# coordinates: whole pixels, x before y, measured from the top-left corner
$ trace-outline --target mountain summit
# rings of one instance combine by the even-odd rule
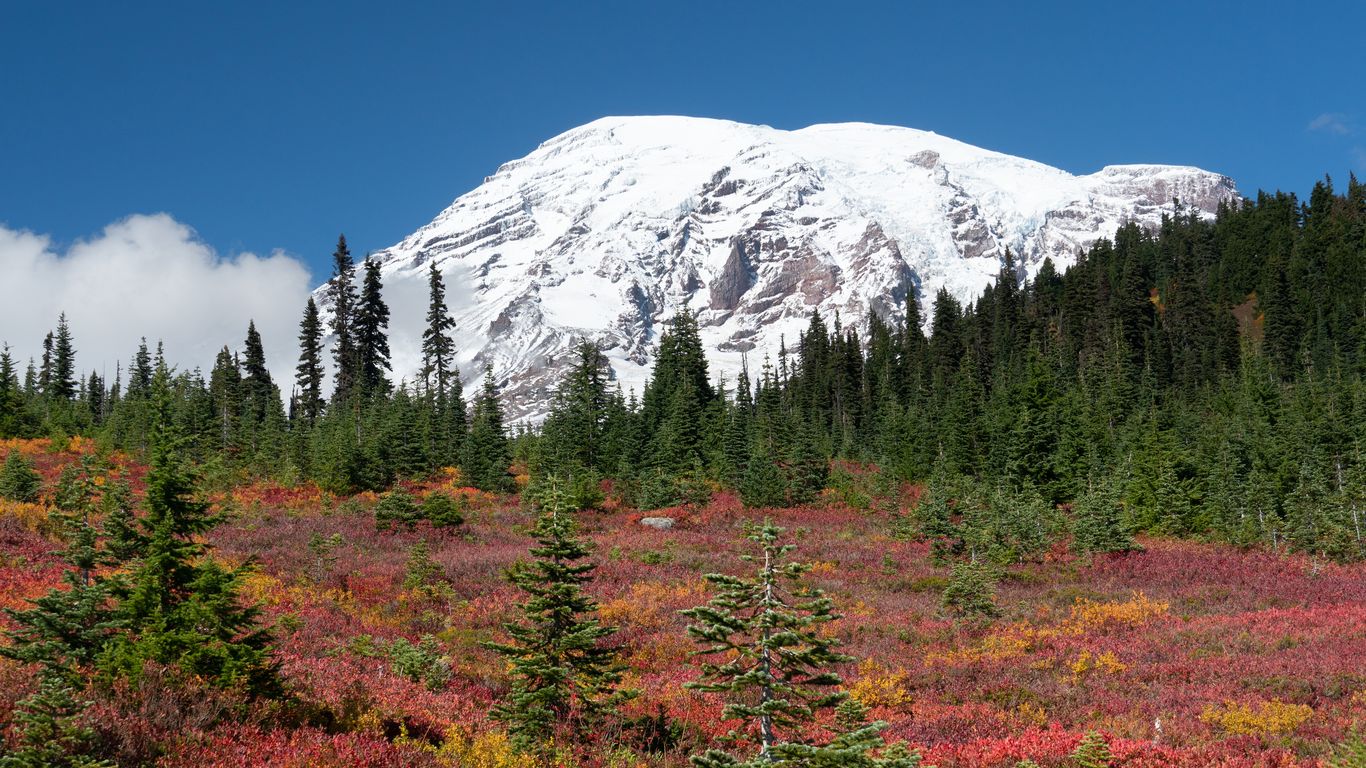
[[[606,117],[554,137],[523,158],[508,162],[415,233],[378,254],[393,319],[390,333],[396,376],[410,376],[418,369],[429,263],[436,263],[448,285],[464,377],[470,384],[492,363],[514,415],[534,418],[541,415],[568,349],[582,337],[602,346],[623,386],[641,389],[662,324],[684,305],[696,312],[714,369],[732,379],[748,352],[753,367],[806,325],[813,310],[860,323],[870,310],[900,319],[908,291],[919,297],[924,313],[940,288],[969,301],[995,278],[1009,248],[1024,276],[1033,276],[1047,257],[1061,270],[1083,249],[1129,220],[1155,227],[1176,201],[1209,214],[1238,195],[1231,179],[1193,167],[1117,164],[1084,177],[919,130],[860,123],[816,125],[793,132],[708,118],[664,117]]]

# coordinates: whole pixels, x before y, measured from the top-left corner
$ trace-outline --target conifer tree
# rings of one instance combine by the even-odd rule
[[[7,455],[3,468],[0,468],[0,498],[6,498],[16,501],[30,503],[37,502],[41,486],[41,477],[29,462],[25,459],[17,448],[12,448]]]
[[[609,398],[606,384],[608,365],[606,358],[594,344],[585,340],[577,345],[574,352],[574,363],[557,389],[549,415],[542,430],[541,453],[543,471],[565,476],[588,471],[595,473],[618,469],[608,465],[604,444],[604,433],[608,416]]]
[[[16,715],[20,740],[0,761],[5,768],[34,768],[52,766],[91,768],[108,764],[88,757],[92,736],[83,714],[87,704],[79,690],[89,674],[90,665],[123,626],[111,605],[118,588],[118,580],[95,571],[106,560],[89,520],[92,484],[89,479],[72,473],[60,498],[62,509],[54,515],[66,545],[60,554],[68,567],[62,574],[63,585],[32,601],[32,606],[21,610],[5,609],[15,627],[6,633],[11,643],[0,647],[0,655],[39,667],[39,689],[19,703]]]
[[[300,351],[295,380],[294,416],[310,427],[314,424],[322,413],[325,403],[322,390],[324,374],[322,355],[323,345],[321,324],[317,305],[310,295],[300,325],[299,337]]]
[[[382,296],[382,285],[379,263],[368,257],[364,263],[363,282],[354,317],[354,343],[356,347],[358,383],[362,394],[368,396],[388,394],[391,388],[386,372],[391,370],[390,351],[387,336],[387,330],[390,316],[389,309]]]
[[[331,329],[334,336],[333,357],[336,368],[332,401],[334,405],[346,401],[358,384],[358,363],[355,330],[357,294],[355,283],[355,266],[344,236],[340,235],[333,257],[333,274],[327,288],[327,295],[332,308]]]
[[[711,660],[701,662],[702,678],[686,687],[705,692],[722,694],[728,699],[722,714],[744,722],[735,737],[759,746],[752,763],[742,762],[734,756],[714,749],[691,759],[697,768],[764,764],[777,758],[783,745],[809,741],[817,712],[838,705],[847,696],[837,690],[841,680],[832,667],[852,659],[835,650],[837,641],[822,634],[819,626],[837,618],[831,599],[802,581],[810,566],[786,559],[795,545],[781,543],[782,529],[768,521],[751,529],[746,538],[755,544],[759,553],[742,555],[742,560],[758,567],[752,578],[713,573],[704,577],[718,592],[708,604],[682,612],[694,622],[687,630],[701,647],[696,653]]]
[[[1104,479],[1092,480],[1091,486],[1075,504],[1076,515],[1073,530],[1072,548],[1079,553],[1116,553],[1140,550],[1131,533],[1121,501],[1113,483]]]
[[[441,401],[447,397],[447,389],[454,365],[455,347],[451,334],[456,326],[455,321],[450,317],[445,298],[445,288],[441,274],[432,262],[428,274],[429,294],[429,305],[422,340],[423,363],[421,373],[424,394],[431,399]]]
[[[240,686],[253,694],[272,695],[280,690],[275,664],[270,656],[268,632],[257,625],[258,609],[242,605],[238,592],[243,569],[227,569],[215,561],[201,537],[219,522],[207,504],[193,499],[194,486],[182,455],[183,438],[173,420],[170,372],[161,361],[153,380],[154,428],[145,502],[147,514],[140,521],[146,536],[145,548],[130,576],[130,591],[120,602],[115,616],[124,629],[100,653],[99,664],[107,676],[139,679],[147,662],[176,666],[184,673],[218,686]]]
[[[942,596],[942,604],[944,608],[964,617],[984,619],[993,617],[1000,614],[995,602],[995,580],[990,568],[984,561],[976,560],[956,562],[952,568],[952,574]]]
[[[52,398],[64,401],[70,401],[74,399],[77,387],[75,365],[75,351],[71,332],[64,311],[59,317],[56,333],[53,341],[49,393]]]
[[[252,320],[249,325],[245,342],[242,369],[243,376],[240,383],[242,416],[241,427],[245,433],[242,445],[254,456],[270,438],[266,434],[267,421],[273,404],[279,404],[279,392],[272,379],[266,364],[262,339]]]
[[[487,645],[510,662],[513,687],[504,701],[493,709],[493,716],[506,725],[516,745],[547,760],[557,746],[571,746],[581,741],[599,721],[631,693],[618,690],[624,666],[618,662],[616,649],[604,642],[617,631],[598,622],[596,601],[584,591],[597,566],[588,560],[590,547],[576,536],[576,525],[557,480],[551,479],[532,535],[538,544],[530,549],[533,561],[513,566],[507,578],[526,595],[521,620],[504,624],[510,642]]]
[[[231,446],[236,447],[240,434],[239,427],[242,414],[241,400],[242,392],[240,367],[236,357],[225,345],[217,355],[211,374],[208,388],[217,429],[220,447],[226,449]]]
[[[428,431],[429,441],[428,452],[433,461],[439,465],[451,465],[457,462],[464,443],[466,428],[465,406],[459,371],[455,363],[456,348],[451,334],[457,325],[450,316],[445,297],[445,287],[440,273],[433,262],[429,271],[429,304],[422,344],[423,365],[420,374],[422,381],[422,393],[431,412]]]
[[[18,436],[23,430],[23,392],[9,345],[5,343],[0,348],[0,438],[13,437]]]
[[[1109,768],[1114,759],[1113,755],[1105,738],[1099,733],[1095,731],[1089,731],[1069,756],[1069,758],[1077,768]]]
[[[113,768],[114,764],[88,755],[96,739],[84,713],[88,705],[79,696],[73,685],[56,676],[42,675],[36,692],[17,703],[14,719],[19,737],[14,744],[7,746],[0,744],[0,768]]]
[[[54,335],[50,330],[45,336],[43,342],[43,350],[37,379],[38,391],[46,398],[52,398],[53,361]]]
[[[466,441],[462,465],[463,476],[469,484],[482,490],[493,491],[506,491],[511,489],[511,479],[508,473],[511,457],[503,420],[502,409],[491,364],[486,369],[482,390],[474,405],[469,435]]]

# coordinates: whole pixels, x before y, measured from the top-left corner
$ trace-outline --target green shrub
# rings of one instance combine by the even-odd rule
[[[462,525],[465,521],[461,503],[451,496],[443,492],[433,491],[427,495],[422,504],[421,515],[432,523],[436,527],[453,527]]]
[[[387,652],[391,667],[394,673],[411,681],[425,685],[429,690],[438,691],[445,687],[452,677],[452,672],[449,662],[442,656],[436,638],[425,634],[417,645],[403,638],[396,639],[389,644]]]
[[[421,513],[412,496],[403,490],[395,490],[383,495],[376,506],[374,512],[376,525],[379,530],[388,530],[399,527],[411,530],[421,518]]]

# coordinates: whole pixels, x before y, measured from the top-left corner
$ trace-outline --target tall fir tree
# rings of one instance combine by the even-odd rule
[[[325,403],[323,396],[324,367],[322,358],[323,346],[323,331],[316,303],[310,295],[301,321],[298,339],[300,347],[299,358],[295,375],[294,416],[310,428],[322,414]]]
[[[363,282],[354,317],[354,343],[356,347],[358,385],[362,394],[367,397],[388,394],[392,386],[386,373],[392,369],[387,333],[390,316],[389,309],[382,296],[382,282],[379,263],[368,257],[364,262]]]
[[[512,686],[505,700],[493,708],[493,716],[505,725],[517,745],[548,763],[559,747],[573,747],[592,735],[593,727],[630,693],[618,689],[625,666],[618,661],[616,649],[606,642],[617,630],[599,623],[595,600],[585,590],[597,566],[588,559],[590,547],[576,536],[576,525],[558,481],[548,481],[541,513],[531,534],[538,544],[530,549],[533,561],[513,566],[507,579],[526,596],[521,606],[522,620],[504,624],[510,642],[487,644],[509,662]]]
[[[471,486],[488,491],[510,491],[513,485],[508,471],[511,459],[507,435],[504,425],[502,408],[492,366],[486,366],[482,390],[474,403],[469,435],[466,440],[461,466],[464,478]]]
[[[359,381],[355,324],[358,296],[355,284],[355,266],[344,235],[340,235],[333,256],[333,273],[327,288],[327,296],[332,309],[331,330],[334,337],[333,356],[335,366],[334,391],[331,400],[334,405],[345,402],[352,394]]]
[[[693,621],[687,630],[700,646],[696,654],[707,659],[701,663],[701,678],[685,687],[704,692],[722,694],[726,700],[723,716],[741,721],[742,725],[732,736],[759,748],[746,762],[720,750],[709,750],[690,759],[696,768],[767,764],[775,760],[787,744],[813,741],[817,713],[838,705],[847,695],[837,689],[841,681],[833,666],[853,660],[835,650],[837,641],[821,632],[821,625],[839,618],[830,599],[802,579],[811,566],[787,559],[795,545],[781,543],[782,529],[768,521],[751,529],[746,538],[759,550],[740,559],[758,568],[750,578],[712,572],[704,577],[718,592],[708,604],[682,612]]]
[[[163,360],[158,364],[152,386],[155,419],[145,501],[146,515],[139,521],[147,538],[144,550],[130,576],[131,587],[114,614],[123,630],[102,649],[98,663],[105,676],[140,680],[148,663],[172,666],[185,675],[220,687],[238,687],[252,694],[273,695],[281,691],[276,665],[270,653],[270,634],[258,624],[258,609],[243,604],[239,592],[243,569],[227,569],[215,560],[202,536],[219,522],[206,503],[194,499],[194,485],[183,455],[184,438],[174,421],[171,376]]]

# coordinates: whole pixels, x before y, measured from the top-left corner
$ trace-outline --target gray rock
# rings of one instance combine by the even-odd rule
[[[675,524],[675,519],[670,517],[646,517],[639,520],[640,524],[649,527],[659,530],[669,530],[673,528]]]

